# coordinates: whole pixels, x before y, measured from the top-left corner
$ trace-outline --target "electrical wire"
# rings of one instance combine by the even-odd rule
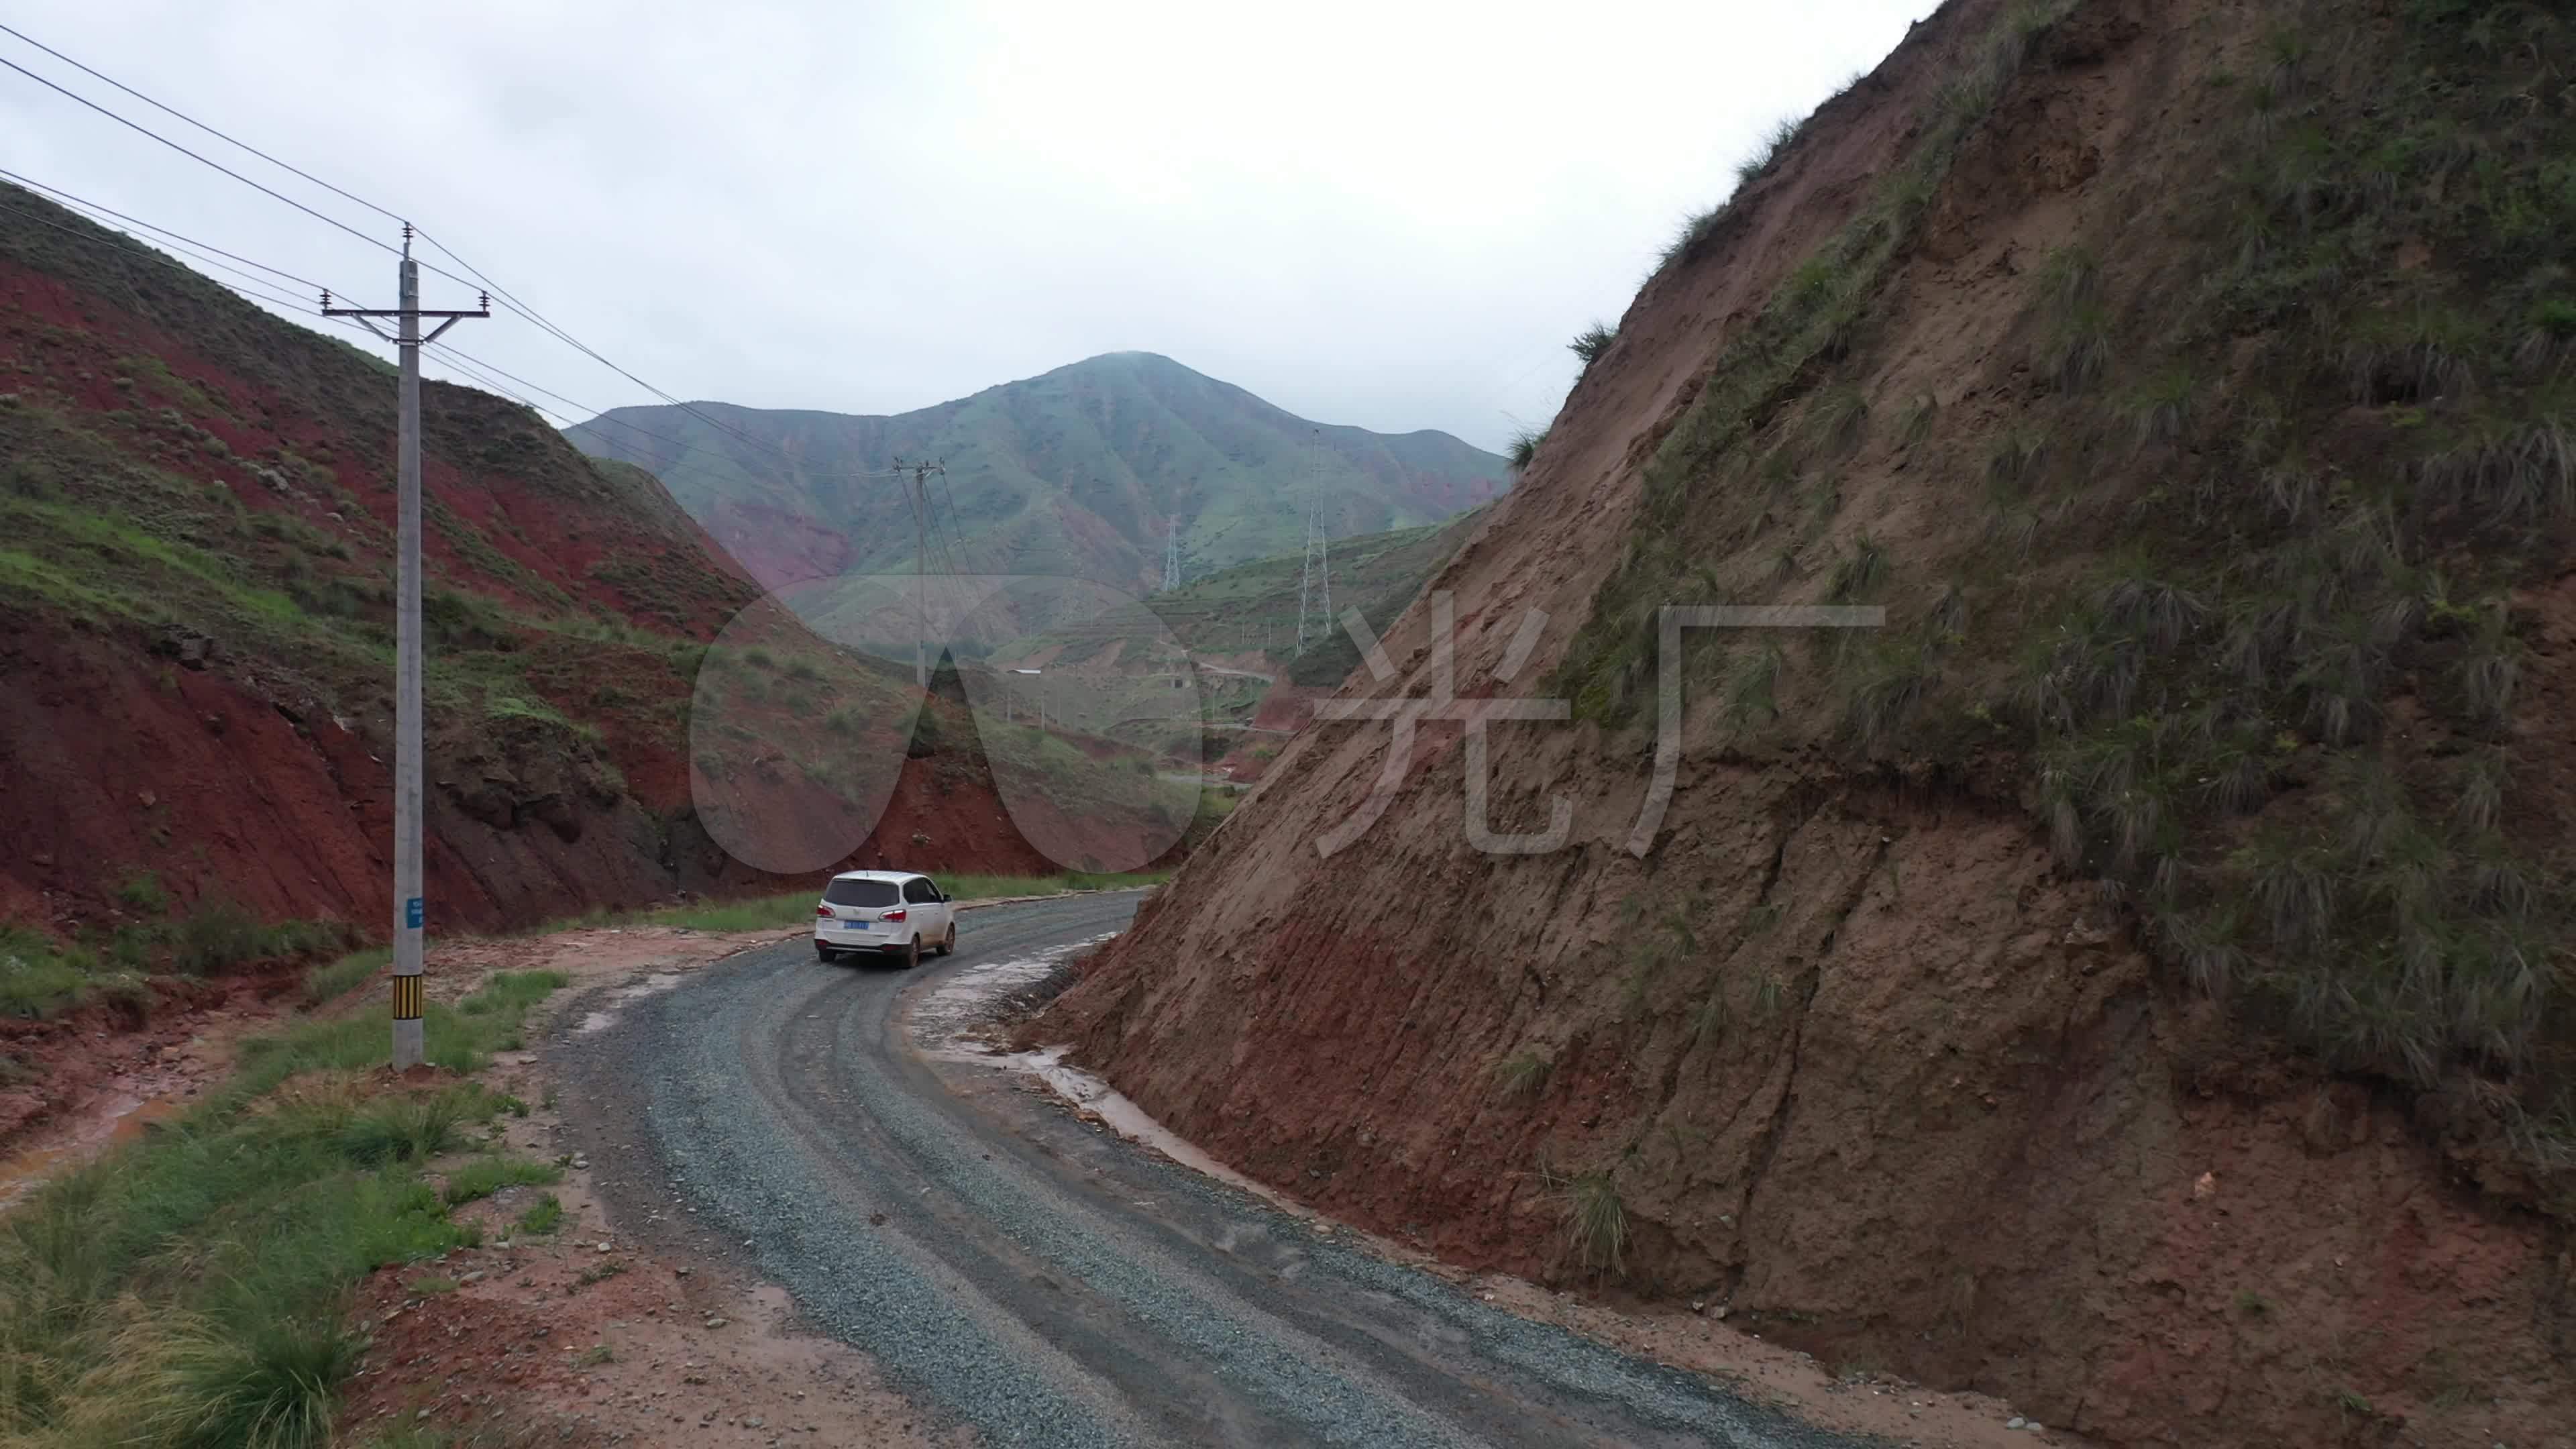
[[[318,282],[142,220],[31,178],[0,168],[0,176],[29,189],[47,194],[63,204],[108,217],[175,240],[288,281],[320,291],[325,289]]]
[[[502,301],[503,307],[657,398],[731,438],[794,463],[795,456],[776,443],[743,430],[658,387],[615,362],[546,317],[422,227],[413,227],[415,235],[472,275],[472,281],[424,259],[420,265],[461,285],[479,285]],[[0,24],[1,31],[125,94],[371,212],[411,225],[400,214],[336,185],[78,61],[11,26]],[[389,253],[398,250],[15,62],[0,57],[0,64],[278,201]],[[201,250],[195,258],[230,271],[204,254],[223,256],[297,283],[325,290],[309,279],[241,256],[12,173],[0,172],[27,186]],[[737,458],[705,450],[593,408],[591,422],[616,426],[687,451],[722,459],[747,480],[757,476]],[[579,410],[586,405],[442,344],[441,354],[472,364]],[[540,413],[572,423],[575,419],[502,387],[477,372],[483,383]],[[896,476],[888,471],[804,476],[807,482],[857,480]]]
[[[268,289],[275,284],[216,258],[226,258],[299,285],[346,294],[343,288],[328,288],[316,281],[100,204],[58,187],[0,168],[0,176],[51,198],[57,203],[96,222],[102,216],[155,234],[150,241],[101,222],[103,228],[149,250],[165,248]],[[730,456],[705,450],[593,408],[444,343],[433,344],[440,353],[506,378],[588,416],[593,422],[620,427],[679,449],[727,462],[745,479],[754,476]],[[286,298],[270,290],[253,291],[213,277],[207,279],[247,297],[300,312],[319,314],[312,300]],[[477,379],[497,394],[511,398],[569,426],[582,418],[539,405],[477,373]],[[86,239],[86,234],[20,208],[1,208],[30,221]],[[371,338],[375,334],[345,319],[330,318],[345,329]],[[847,475],[853,477],[886,477],[892,473]]]
[[[96,112],[132,129],[361,241],[390,253],[398,252],[396,248],[233,170],[35,72],[4,58],[0,58],[0,65],[17,72]]]
[[[425,229],[414,226],[413,232],[475,277],[472,282],[430,262],[421,265],[462,285],[481,285],[522,318],[666,403],[741,441],[793,460],[779,445],[736,428],[644,380],[557,325],[490,278]],[[223,174],[387,252],[398,252],[394,247],[252,179],[15,62],[0,57],[0,64]],[[0,25],[8,34],[118,90],[322,188],[378,214],[412,225],[397,213],[340,188],[65,55],[12,27]]]
[[[221,261],[192,245],[160,237],[149,240],[126,233],[100,223],[103,227],[135,243],[155,250],[164,249],[189,257],[203,266],[230,273],[262,288],[261,298],[290,309],[314,315],[320,315],[313,297],[290,298],[276,291],[277,283],[253,272]],[[237,290],[242,290],[233,283],[225,282],[220,278],[210,277],[206,279]],[[44,219],[22,211],[14,213],[40,222]],[[87,215],[77,207],[63,203],[77,214]],[[262,270],[272,271],[276,269],[263,267]],[[148,225],[137,221],[136,225]],[[289,278],[296,281],[301,278]]]
[[[359,197],[106,75],[60,52],[7,24],[0,22],[0,33],[5,33],[102,82],[323,189],[394,221],[401,222],[406,219],[383,207]]]
[[[312,304],[307,301],[287,297],[274,290],[274,284],[251,273],[219,263],[210,263],[263,288],[261,292],[254,294],[243,285],[224,281],[220,278],[204,277],[206,281],[257,299],[292,308],[309,308]],[[84,240],[91,240],[88,234],[28,211],[0,203],[0,210],[33,222]],[[121,233],[111,233],[137,246],[150,250],[140,239]]]

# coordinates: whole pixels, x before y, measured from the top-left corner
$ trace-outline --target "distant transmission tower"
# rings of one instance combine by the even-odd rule
[[[927,691],[930,678],[927,651],[929,624],[927,604],[926,571],[933,517],[927,487],[928,479],[935,474],[945,479],[944,461],[918,461],[908,464],[897,458],[891,461],[896,472],[909,472],[912,476],[906,491],[908,503],[914,511],[916,524],[916,684]]]
[[[1180,552],[1180,516],[1175,514],[1170,516],[1165,556],[1162,589],[1167,591],[1178,589],[1182,583]]]
[[[1320,487],[1320,430],[1317,430],[1317,447],[1310,454],[1308,500],[1300,589],[1297,640],[1297,654],[1301,655],[1308,641],[1310,610],[1315,623],[1313,637],[1319,642],[1330,633],[1331,622],[1328,537],[1326,533]]]

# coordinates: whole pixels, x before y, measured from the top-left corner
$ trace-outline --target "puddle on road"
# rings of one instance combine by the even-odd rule
[[[1180,1165],[1261,1198],[1300,1218],[1314,1218],[1313,1211],[1232,1170],[1167,1128],[1103,1080],[1061,1060],[1071,1048],[1063,1045],[1022,1052],[1007,1051],[976,1034],[989,1023],[999,997],[1042,979],[1067,960],[1118,934],[1110,932],[1028,956],[966,968],[919,997],[911,1010],[912,1032],[923,1054],[935,1060],[995,1066],[1036,1077],[1065,1102],[1128,1139],[1154,1149]]]
[[[931,1053],[964,1050],[980,1060],[992,1058],[993,1050],[972,1038],[973,1030],[988,1021],[994,1001],[1005,994],[1043,979],[1068,959],[1112,938],[1117,932],[1105,932],[1086,940],[1065,944],[1038,953],[963,968],[918,999],[911,1012],[916,1039]]]
[[[1154,1149],[1183,1166],[1307,1217],[1310,1211],[1290,1204],[1270,1189],[1234,1171],[1167,1128],[1103,1080],[1061,1061],[1070,1048],[1061,1045],[1028,1052],[986,1054],[978,1058],[1037,1076],[1068,1103],[1093,1116],[1125,1138]]]
[[[675,989],[683,979],[681,973],[652,973],[638,981],[616,988],[609,993],[608,1001],[613,1005],[623,1005],[646,997]],[[591,1033],[606,1029],[617,1021],[618,1015],[613,1009],[588,1012],[575,1029],[582,1033]]]

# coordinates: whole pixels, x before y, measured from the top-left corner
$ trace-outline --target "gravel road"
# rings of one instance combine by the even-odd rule
[[[986,909],[962,917],[958,956],[916,972],[819,964],[804,940],[741,954],[660,993],[596,993],[612,1009],[548,1047],[567,1077],[569,1115],[622,1233],[721,1254],[785,1286],[812,1325],[872,1355],[935,1422],[967,1424],[986,1445],[1854,1445],[1734,1397],[1721,1386],[1495,1310],[1440,1280],[1338,1242],[1270,1205],[1039,1103],[999,1066],[925,1058],[910,1038],[903,1012],[923,987],[976,962],[1024,957],[1124,927],[1137,897],[1107,894]]]

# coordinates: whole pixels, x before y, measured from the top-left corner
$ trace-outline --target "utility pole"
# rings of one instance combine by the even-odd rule
[[[418,267],[411,255],[412,227],[404,224],[396,310],[333,308],[327,290],[321,297],[323,315],[353,318],[399,350],[398,507],[398,555],[393,970],[391,1063],[398,1072],[420,1064],[424,1056],[422,975],[425,920],[423,893],[423,766],[420,400],[419,350],[462,319],[490,317],[489,295],[484,293],[476,310],[423,311],[419,308]],[[397,333],[388,338],[374,319],[395,318]],[[419,331],[423,317],[442,319],[426,338]]]
[[[1180,515],[1174,514],[1169,517],[1162,589],[1166,591],[1178,589],[1182,584],[1179,547],[1180,533]]]

